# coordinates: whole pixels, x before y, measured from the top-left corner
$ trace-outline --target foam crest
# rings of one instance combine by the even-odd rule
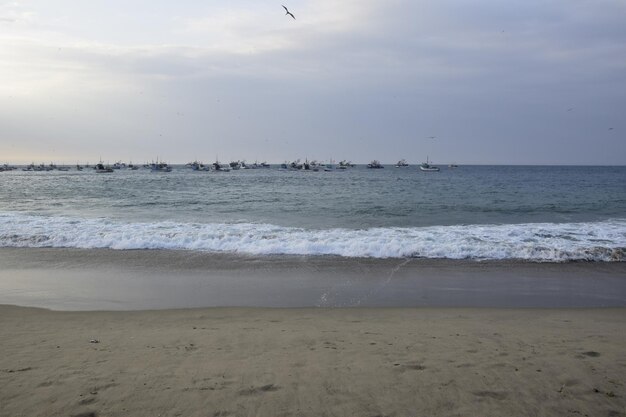
[[[0,247],[57,247],[82,248],[196,250],[214,252],[233,252],[258,255],[286,254],[293,255],[334,255],[346,257],[399,258],[410,257],[487,260],[526,260],[539,262],[594,261],[625,261],[626,245],[626,219],[616,219],[599,222],[577,223],[531,223],[525,224],[437,226],[417,228],[323,229],[307,229],[248,223],[218,224],[161,222],[147,223],[131,223],[100,219],[34,216],[17,213],[1,213],[0,218]]]

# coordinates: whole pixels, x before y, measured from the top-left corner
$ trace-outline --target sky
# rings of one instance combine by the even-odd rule
[[[243,160],[276,163],[300,159],[396,162],[403,158],[414,164],[430,159],[436,163],[481,164],[554,164],[625,165],[626,157],[626,0],[341,0],[221,1],[103,0],[0,0],[0,163],[152,161],[157,158],[173,163]],[[297,19],[285,15],[284,3]]]

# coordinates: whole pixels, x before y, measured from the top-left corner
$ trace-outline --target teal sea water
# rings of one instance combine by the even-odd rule
[[[429,173],[419,171],[416,166],[397,168],[390,165],[382,169],[368,169],[363,166],[328,172],[281,171],[277,167],[220,172],[195,171],[180,165],[168,173],[124,169],[101,175],[92,170],[76,171],[25,172],[20,170],[0,172],[0,247],[52,247],[192,250],[263,255],[280,254],[394,258],[409,257],[482,260],[577,261],[621,262],[625,260],[626,246],[626,167],[550,166],[462,166]]]

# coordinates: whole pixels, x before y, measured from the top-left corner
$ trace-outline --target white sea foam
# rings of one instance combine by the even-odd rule
[[[51,247],[133,249],[182,249],[215,252],[232,252],[261,255],[278,254],[309,255],[335,255],[349,257],[397,258],[410,257],[488,260],[514,259],[536,261],[626,261],[626,219],[617,219],[598,222],[576,223],[537,223],[521,224],[438,226],[415,228],[374,228],[359,230],[341,228],[318,230],[249,223],[217,224],[161,222],[151,223],[128,223],[103,219],[34,216],[17,213],[0,213],[0,247]]]

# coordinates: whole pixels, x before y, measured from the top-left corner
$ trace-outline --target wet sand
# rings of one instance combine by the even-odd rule
[[[0,417],[31,416],[371,416],[626,416],[626,309],[441,309],[435,308],[264,309],[224,308],[121,312],[60,312],[0,305]]]
[[[261,257],[182,251],[141,250],[131,251],[64,249],[26,249],[4,248],[0,250],[0,303],[65,310],[129,310],[232,306],[259,307],[510,307],[555,307],[559,308],[586,307],[626,307],[626,263],[590,263],[544,264],[520,262],[488,262],[410,259],[360,259],[356,258],[283,256]]]

